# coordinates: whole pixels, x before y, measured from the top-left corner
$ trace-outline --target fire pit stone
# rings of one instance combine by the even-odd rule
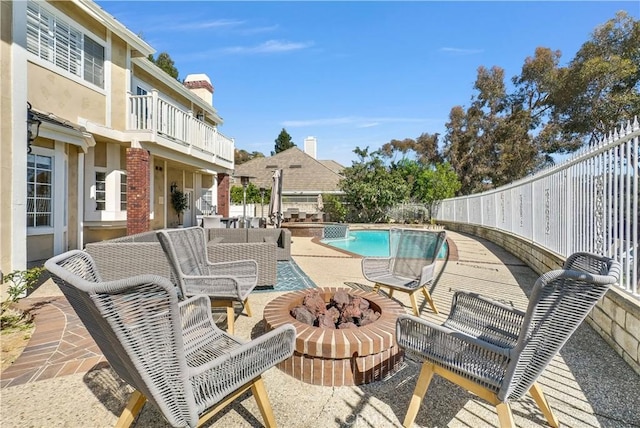
[[[315,327],[297,320],[290,314],[293,309],[300,306],[310,291],[306,290],[287,293],[268,303],[264,310],[264,318],[268,330],[287,323],[293,324],[297,331],[294,355],[278,365],[279,369],[298,379],[308,383],[334,386],[363,384],[382,379],[387,374],[395,370],[404,357],[395,342],[395,323],[398,315],[404,312],[403,308],[396,302],[378,294],[355,289],[329,288],[316,289],[324,304],[328,303],[337,291],[340,299],[344,299],[344,290],[350,295],[365,300],[373,311],[380,314],[378,318],[370,323],[356,328],[333,328]],[[317,299],[316,306],[321,302]]]

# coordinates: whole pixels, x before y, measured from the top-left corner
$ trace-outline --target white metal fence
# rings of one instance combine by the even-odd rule
[[[623,277],[619,286],[640,299],[638,259],[639,239],[639,145],[640,127],[637,116],[633,121],[610,134],[608,138],[577,153],[571,158],[555,166],[505,186],[486,192],[442,201],[435,218],[439,220],[475,224],[498,229],[518,235],[565,257],[574,252],[587,251],[616,258],[623,264]]]

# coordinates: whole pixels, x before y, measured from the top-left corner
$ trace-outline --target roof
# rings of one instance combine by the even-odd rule
[[[296,146],[270,157],[256,158],[235,167],[234,177],[247,176],[252,177],[249,181],[258,187],[271,188],[273,171],[277,169],[283,169],[283,194],[300,193],[315,194],[340,192],[338,184],[342,177],[336,170],[336,165],[342,169],[338,163],[333,161],[319,161],[304,152]],[[326,162],[330,162],[331,168],[326,166]]]
[[[341,174],[345,167],[333,160],[322,160],[318,161],[320,162],[326,167],[330,169],[339,174]]]

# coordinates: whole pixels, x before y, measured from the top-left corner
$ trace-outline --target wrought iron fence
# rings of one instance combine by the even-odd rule
[[[638,259],[639,241],[639,199],[640,149],[639,145],[640,125],[636,116],[633,123],[629,122],[598,143],[585,148],[566,161],[531,176],[493,190],[463,197],[448,199],[442,202],[435,216],[439,220],[475,224],[498,229],[520,236],[565,257],[574,252],[587,251],[616,258],[623,264],[623,277],[620,284],[621,288],[640,298]]]

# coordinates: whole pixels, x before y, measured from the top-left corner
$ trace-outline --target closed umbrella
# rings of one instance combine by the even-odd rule
[[[322,211],[324,207],[323,203],[323,199],[322,194],[318,194],[317,199],[317,205],[318,211]]]
[[[270,201],[269,206],[269,217],[272,223],[278,228],[280,227],[283,218],[282,207],[282,192],[283,174],[283,170],[279,169],[274,171],[272,178],[272,185]]]

